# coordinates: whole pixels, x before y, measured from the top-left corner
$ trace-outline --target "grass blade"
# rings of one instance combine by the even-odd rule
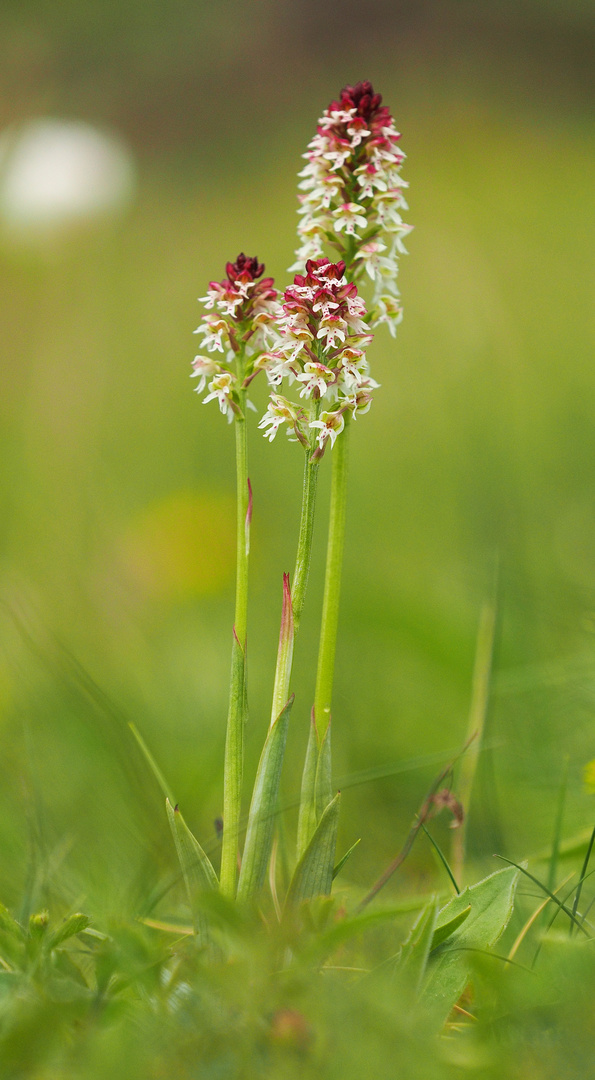
[[[464,865],[468,816],[480,751],[481,750],[489,703],[496,625],[496,605],[494,600],[483,604],[479,621],[467,736],[469,748],[461,763],[458,784],[458,796],[464,809],[463,822],[453,835],[451,854],[454,871],[457,879],[461,879]]]
[[[595,827],[592,832],[587,850],[585,856],[579,881],[577,885],[575,897],[572,910],[573,917],[576,917],[582,889],[583,882],[587,874],[588,866],[595,840]],[[570,930],[572,934],[573,924],[571,924]]]
[[[198,898],[205,891],[218,888],[218,880],[216,874],[208,857],[186,824],[177,806],[172,808],[170,801],[166,798],[166,809],[185,883],[196,933],[204,934],[206,929],[204,917],[199,909]]]
[[[454,877],[447,860],[438,844],[428,830],[422,821],[422,829],[430,841],[445,869],[457,894],[460,894],[460,889]]]
[[[590,936],[574,913],[545,885],[537,878],[528,871],[525,867],[497,854],[495,857],[514,867],[521,872],[531,880],[548,895],[551,900],[575,923],[589,939]]]
[[[337,877],[340,872],[345,864],[348,860],[355,849],[359,844],[362,838],[358,838],[342,857],[335,866],[333,870],[333,880]]]

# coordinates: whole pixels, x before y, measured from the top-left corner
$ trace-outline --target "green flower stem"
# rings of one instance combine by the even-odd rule
[[[317,738],[320,747],[330,721],[339,608],[345,527],[349,425],[349,415],[346,414],[344,431],[338,436],[332,452],[332,472],[330,514],[323,605],[314,708]]]
[[[295,634],[297,634],[305,600],[310,568],[319,464],[319,460],[312,461],[311,453],[307,451],[305,461],[301,517],[296,560],[292,585],[292,602]]]
[[[246,710],[246,649],[249,537],[249,494],[247,464],[247,446],[246,423],[244,415],[246,394],[243,390],[240,394],[241,416],[235,418],[236,450],[237,501],[236,533],[237,537],[235,610],[229,705],[225,751],[224,780],[223,830],[220,887],[223,894],[233,899],[236,892],[237,866],[237,849],[241,811],[241,796],[244,748],[244,726]]]

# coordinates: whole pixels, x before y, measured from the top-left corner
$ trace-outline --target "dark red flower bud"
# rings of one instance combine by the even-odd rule
[[[250,257],[241,252],[234,263],[228,262],[226,265],[226,271],[229,281],[233,283],[238,279],[245,281],[253,281],[260,277],[264,271],[264,264],[259,264],[257,257]]]
[[[371,82],[366,80],[353,86],[348,85],[341,90],[340,99],[340,106],[345,109],[356,108],[358,117],[359,115],[367,122],[371,121],[380,108],[382,98],[381,94],[375,94]]]

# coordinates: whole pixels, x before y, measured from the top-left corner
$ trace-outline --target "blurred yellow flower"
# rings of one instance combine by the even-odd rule
[[[216,593],[226,586],[233,573],[235,555],[234,544],[234,500],[230,495],[202,492],[179,492],[149,505],[131,521],[122,541],[121,550],[123,565],[136,585],[150,598],[175,600],[192,596]]]
[[[589,792],[595,794],[595,758],[586,764],[583,771],[583,779],[585,786]]]

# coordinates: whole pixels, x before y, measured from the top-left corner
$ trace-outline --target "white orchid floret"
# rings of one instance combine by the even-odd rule
[[[370,384],[356,389],[346,397],[341,399],[340,404],[343,409],[348,408],[354,420],[356,420],[357,416],[366,414],[370,409],[372,401],[372,395],[371,391],[380,385],[369,379]]]
[[[218,400],[220,411],[231,421],[236,410],[231,396],[234,390],[237,379],[231,372],[219,372],[211,381],[208,388],[210,392],[203,400],[203,405],[214,399]]]
[[[347,133],[351,138],[351,145],[354,150],[360,145],[363,140],[371,135],[371,131],[367,127],[365,122],[362,117],[354,116],[346,123]]]
[[[257,340],[272,346],[276,345],[280,339],[278,327],[279,314],[272,310],[261,310],[253,318],[251,324],[251,328]],[[277,306],[280,312],[282,310],[278,304]]]
[[[213,309],[218,303],[225,292],[224,286],[217,282],[210,282],[207,295],[203,297],[199,297],[199,302],[201,302],[207,310]]]
[[[344,351],[338,359],[337,364],[339,371],[339,388],[342,393],[350,394],[366,383],[372,383],[374,388],[379,385],[369,378],[369,366],[364,353],[360,350],[352,349]]]
[[[366,314],[366,306],[363,297],[358,294],[347,296],[346,300],[348,320],[352,326],[351,320],[361,320]]]
[[[300,422],[303,415],[300,409],[282,396],[277,394],[271,394],[267,409],[257,426],[262,429],[265,438],[272,442],[280,426],[284,423],[288,423],[295,429]]]
[[[337,340],[344,344],[348,329],[347,321],[337,316],[331,315],[327,315],[321,319],[320,329],[318,330],[317,339],[326,339],[323,352],[326,352],[333,348],[337,347]]]
[[[359,204],[352,202],[345,202],[333,212],[332,216],[335,218],[334,227],[335,232],[339,233],[344,229],[346,235],[357,236],[356,227],[366,228],[367,224],[367,220],[365,214],[365,208]]]
[[[372,311],[371,316],[371,327],[374,328],[383,323],[387,325],[392,337],[396,337],[396,328],[402,322],[403,314],[402,307],[400,307],[397,298],[388,294],[383,294],[378,299],[376,305]]]
[[[337,376],[335,371],[318,362],[309,361],[305,363],[303,372],[297,375],[296,380],[304,384],[300,392],[300,397],[310,398],[313,394],[316,398],[322,398],[329,395],[336,388]]]
[[[378,223],[383,224],[385,216],[388,211],[401,210],[409,210],[402,188],[408,185],[398,177],[399,183],[395,184],[393,177],[391,180],[392,186],[388,187],[386,191],[379,191],[374,195],[372,204],[373,210],[377,217]]]
[[[299,326],[287,326],[284,333],[281,337],[277,351],[283,354],[293,363],[305,349],[307,353],[313,340],[313,335],[309,328],[297,325]]]
[[[348,124],[356,114],[356,110],[353,108],[351,109],[344,109],[326,110],[319,122],[319,126],[324,129],[331,128],[337,124]]]
[[[223,342],[227,338],[227,345],[229,340],[229,328],[227,322],[223,319],[216,315],[205,315],[199,327],[193,332],[203,335],[202,345],[210,352],[218,351],[224,353]]]
[[[310,422],[309,427],[313,429],[320,429],[316,438],[320,450],[323,450],[328,439],[333,447],[337,437],[343,431],[345,424],[343,413],[341,411],[333,412],[323,411],[320,415],[319,419]]]
[[[293,368],[294,360],[292,357],[286,357],[277,353],[271,354],[264,368],[268,383],[272,386],[279,386],[287,377],[290,385],[295,381],[296,375]]]
[[[379,266],[379,260],[382,253],[387,250],[387,246],[379,240],[371,240],[361,246],[355,256],[355,260],[362,260],[365,266],[366,271],[371,279],[375,279],[377,270]]]
[[[323,153],[323,158],[330,163],[331,171],[336,172],[343,167],[352,154],[352,149],[350,145],[341,149],[329,150]]]
[[[199,393],[203,391],[206,384],[206,380],[222,371],[221,365],[209,357],[198,354],[194,359],[192,363],[193,371],[190,377],[199,379],[199,383],[194,389]]]
[[[385,172],[371,162],[367,162],[355,169],[354,174],[361,189],[361,197],[366,198],[373,198],[377,191],[384,193],[388,187],[388,182]]]

